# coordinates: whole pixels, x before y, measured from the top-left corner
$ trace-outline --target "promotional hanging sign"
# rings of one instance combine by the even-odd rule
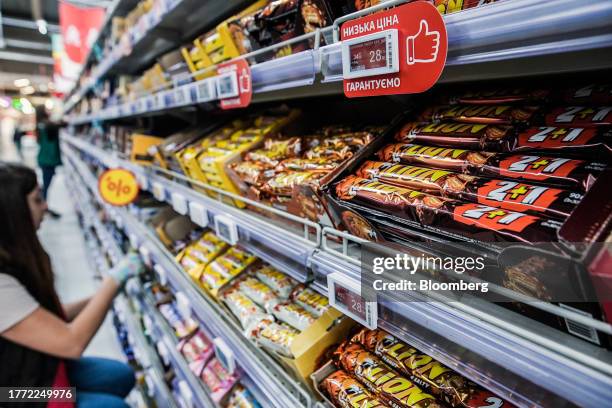
[[[346,22],[341,26],[340,31],[342,41],[343,81],[344,93],[348,98],[357,97],[418,93],[426,91],[436,83],[444,68],[447,54],[447,34],[443,18],[437,9],[429,2],[417,1]]]
[[[220,105],[223,110],[247,107],[250,104],[252,96],[252,90],[251,73],[248,61],[241,59],[221,65],[217,68],[216,85],[216,90],[217,96],[220,100]]]
[[[111,169],[104,172],[100,177],[98,183],[98,189],[102,199],[109,204],[116,206],[124,206],[133,202],[137,197],[139,193],[139,186],[136,178],[132,172],[124,169]]]

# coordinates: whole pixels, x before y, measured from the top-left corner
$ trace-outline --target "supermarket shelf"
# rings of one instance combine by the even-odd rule
[[[514,0],[499,2],[445,16],[449,42],[448,58],[441,82],[451,82],[500,78],[605,69],[612,67],[612,27],[609,23],[612,19],[612,3],[593,0],[588,0],[578,3],[572,0],[555,0],[544,2],[534,2],[530,0]],[[253,102],[259,102],[342,93],[342,76],[341,43],[337,43],[258,64],[252,66]],[[117,106],[110,106],[97,113],[69,117],[69,123],[76,125],[95,120],[107,120],[152,113],[200,103],[195,90],[198,85],[193,83],[167,91],[158,92],[155,97],[145,96],[136,101]],[[172,96],[181,92],[194,95],[179,99]]]
[[[64,112],[69,112],[101,79],[110,74],[133,74],[143,70],[152,64],[155,58],[169,51],[177,48],[196,35],[226,17],[238,11],[250,2],[243,0],[219,0],[203,2],[199,0],[167,0],[162,2],[159,8],[151,11],[141,19],[137,26],[127,35],[130,40],[117,44],[105,57],[87,82],[78,89],[74,89],[64,108]]]
[[[151,307],[146,307],[147,315],[154,324],[152,336],[162,342],[168,353],[169,362],[174,368],[183,381],[187,384],[186,391],[189,395],[182,395],[183,398],[189,399],[199,407],[207,407],[214,408],[215,404],[210,399],[200,380],[193,375],[184,359],[176,349],[176,344],[171,331],[159,313],[151,311]],[[118,298],[114,306],[121,311],[120,320],[127,325],[131,338],[130,342],[134,348],[135,356],[144,365],[157,393],[161,394],[161,398],[167,398],[163,387],[167,388],[163,382],[159,383],[161,377],[154,372],[158,369],[151,368],[156,358],[150,353],[156,353],[146,348],[146,340],[142,335],[142,330],[137,329],[138,323],[129,321],[130,315],[129,308],[126,304],[125,299]],[[72,174],[78,174],[81,180],[73,180],[78,184],[86,183],[91,181],[84,171],[83,167],[74,162],[73,158],[66,164],[73,170]],[[91,195],[82,188],[79,201],[88,202]],[[172,407],[177,406],[169,396],[168,405],[159,405]],[[141,294],[135,294],[140,299]]]
[[[209,225],[213,228],[214,216],[223,215],[235,221],[238,227],[238,235],[242,245],[248,250],[278,268],[285,271],[298,281],[303,282],[307,281],[307,261],[319,244],[321,226],[313,222],[276,210],[274,214],[281,216],[287,221],[293,223],[293,229],[285,224],[274,225],[269,218],[259,217],[254,214],[247,212],[198,192],[186,186],[184,177],[173,173],[157,171],[157,173],[115,157],[102,150],[71,136],[63,134],[63,139],[78,149],[86,152],[92,156],[97,158],[107,167],[111,168],[121,166],[129,169],[137,175],[143,189],[152,191],[158,200],[167,202],[172,205],[172,193],[178,194],[188,201],[202,205],[208,213]],[[173,174],[176,180],[168,179]],[[244,200],[239,195],[233,198]],[[251,204],[260,206],[262,204],[253,202]],[[211,188],[203,184],[201,188]],[[263,207],[267,211],[272,211],[267,207]]]
[[[521,315],[481,299],[463,297],[461,303],[449,301],[439,298],[429,298],[418,293],[408,292],[401,299],[378,296],[378,326],[394,334],[445,364],[519,406],[565,406],[576,404],[586,407],[597,407],[612,399],[612,353],[541,324]],[[359,263],[347,257],[346,252],[326,247],[324,238],[324,249],[315,253],[310,263],[315,275],[316,289],[327,296],[326,276],[334,272],[340,272],[360,282],[361,271]],[[338,232],[334,236],[349,236]],[[353,245],[363,240],[355,240],[349,245]]]
[[[250,380],[256,387],[255,393],[265,397],[276,407],[299,406],[309,407],[312,403],[309,393],[286,373],[272,358],[244,337],[241,329],[227,313],[216,303],[208,299],[182,269],[172,256],[155,235],[124,209],[116,210],[108,209],[118,217],[122,219],[122,224],[133,245],[138,246],[141,253],[146,253],[152,263],[165,272],[161,279],[166,280],[175,290],[186,294],[188,299],[193,300],[192,309],[211,338],[218,337],[223,338],[235,354],[238,363]],[[93,175],[88,175],[83,166],[78,164],[79,159],[74,156],[68,149],[63,150],[78,173],[79,172],[87,184],[91,183]],[[277,389],[283,389],[285,393],[278,393]]]
[[[422,298],[415,294],[415,299],[379,299],[379,325],[485,386],[518,406],[549,406],[552,401],[556,407],[574,403],[587,407],[603,405],[612,398],[612,353],[587,343],[495,305],[476,299],[459,304],[445,302],[441,299]],[[314,285],[322,294],[327,295],[326,276],[333,272],[340,272],[356,280],[360,279],[360,264],[345,252],[334,249],[325,237],[330,232],[341,237],[349,235],[325,230],[321,242],[307,258],[306,263],[314,273]],[[135,171],[139,178],[146,178],[145,185],[164,184],[164,196],[174,192],[187,193],[188,188],[167,180],[154,172],[145,172],[132,164],[125,162],[78,139],[64,135],[63,139],[72,146],[97,158],[107,166],[124,166]],[[266,243],[279,251],[293,244],[294,235],[288,235],[285,231],[279,232],[268,223],[270,235],[281,234],[282,239],[271,238]],[[192,284],[185,274],[179,274],[176,284],[197,298]],[[230,211],[238,217],[247,212],[216,202],[220,211]],[[594,327],[609,329],[606,324],[591,319]],[[189,199],[209,198],[192,191]],[[360,240],[349,236],[353,240],[345,248],[351,248]],[[173,260],[166,260],[166,267],[171,269]],[[252,222],[251,218],[240,218],[241,222]],[[198,302],[194,307],[205,307]],[[249,236],[241,233],[241,238]]]
[[[115,301],[114,306],[120,320],[124,325],[128,332],[128,341],[132,346],[136,360],[140,363],[145,375],[146,382],[149,387],[153,388],[148,396],[156,401],[158,406],[172,408],[177,407],[171,392],[164,381],[163,368],[155,351],[144,336],[142,329],[137,317],[131,309],[125,296],[119,296]]]

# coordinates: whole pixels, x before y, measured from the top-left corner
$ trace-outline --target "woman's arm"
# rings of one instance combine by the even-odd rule
[[[21,345],[41,352],[63,358],[79,358],[102,323],[109,308],[119,288],[117,281],[110,277],[106,277],[98,291],[88,302],[72,322],[68,323],[42,307],[38,308],[24,319],[0,334],[4,338]]]
[[[89,298],[82,299],[76,302],[67,303],[62,305],[66,318],[69,322],[73,320],[83,309],[88,303],[91,299],[91,297],[87,297]]]

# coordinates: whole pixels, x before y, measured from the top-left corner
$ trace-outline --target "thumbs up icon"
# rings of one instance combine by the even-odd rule
[[[434,62],[437,58],[439,50],[440,33],[437,31],[429,31],[427,20],[421,20],[419,30],[415,35],[407,37],[406,41],[407,47],[407,65],[413,65],[418,62],[423,63]]]

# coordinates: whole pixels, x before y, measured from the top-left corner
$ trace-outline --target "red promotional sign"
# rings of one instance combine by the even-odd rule
[[[225,110],[245,107],[250,104],[252,96],[252,90],[251,73],[248,61],[241,59],[228,63],[219,65],[217,69],[217,95],[220,100],[220,107]]]
[[[356,97],[416,93],[424,92],[433,86],[441,74],[445,64],[447,52],[447,34],[443,18],[437,9],[429,2],[417,1],[347,22],[342,25],[340,30],[343,43],[344,93],[348,97]]]
[[[105,10],[99,7],[93,8],[82,8],[63,1],[60,1],[59,6],[60,28],[63,40],[64,49],[70,60],[79,64],[83,63],[93,42],[96,38],[100,27],[104,19]]]

